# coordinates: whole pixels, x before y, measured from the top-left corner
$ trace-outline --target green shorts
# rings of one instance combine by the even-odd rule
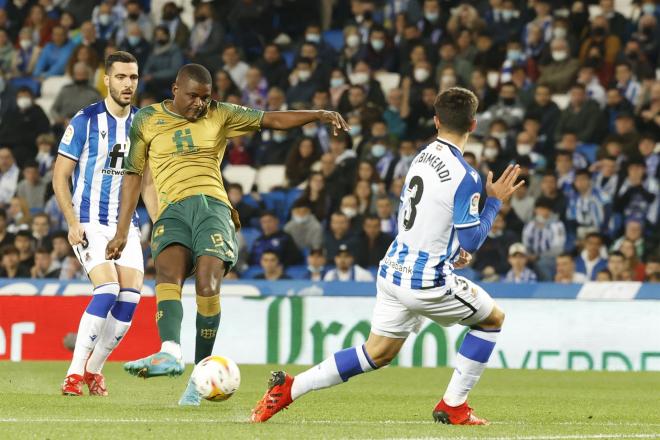
[[[188,197],[180,201],[170,204],[163,212],[154,225],[151,244],[154,261],[167,246],[174,244],[179,244],[191,250],[193,259],[192,263],[194,268],[198,257],[204,255],[216,257],[225,262],[227,272],[236,264],[238,257],[238,246],[235,227],[233,222],[230,208],[224,203],[214,198],[202,195]]]

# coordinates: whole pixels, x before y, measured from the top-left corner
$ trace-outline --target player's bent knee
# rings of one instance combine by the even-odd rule
[[[490,315],[483,321],[478,324],[479,327],[498,329],[502,327],[505,319],[505,314],[503,310],[496,305]]]
[[[398,354],[405,339],[397,340],[399,339],[388,338],[371,334],[365,345],[366,350],[373,363],[379,368],[390,364]]]
[[[96,287],[92,298],[85,311],[89,314],[102,318],[106,318],[108,314],[115,304],[116,301],[119,294],[119,284],[115,282],[103,284]]]
[[[214,285],[204,282],[206,283],[196,283],[196,295],[204,297],[210,297],[215,296],[220,294],[219,282]]]

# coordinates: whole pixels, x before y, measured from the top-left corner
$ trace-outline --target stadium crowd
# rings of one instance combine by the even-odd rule
[[[660,48],[660,9],[653,0],[635,1],[623,14],[614,9],[613,1],[477,0],[229,0],[181,2],[122,0],[0,0],[0,277],[81,279],[86,277],[67,242],[66,226],[49,184],[59,140],[69,120],[79,109],[105,96],[103,58],[116,50],[126,50],[138,58],[141,76],[137,104],[138,108],[168,98],[178,68],[188,61],[205,65],[214,76],[214,99],[266,110],[301,109],[336,109],[350,122],[350,132],[335,135],[326,127],[311,123],[295,131],[265,130],[229,141],[223,165],[227,192],[242,221],[240,261],[229,277],[276,279],[374,280],[375,268],[397,231],[396,215],[404,178],[418,150],[435,137],[433,102],[438,92],[453,86],[467,87],[480,98],[478,123],[464,158],[484,176],[490,169],[497,177],[510,162],[520,163],[526,184],[501,210],[488,237],[464,273],[484,281],[531,282],[538,280],[573,282],[621,280],[660,281],[660,149],[660,82],[657,77]],[[147,279],[155,274],[150,256],[148,216],[141,210]]]

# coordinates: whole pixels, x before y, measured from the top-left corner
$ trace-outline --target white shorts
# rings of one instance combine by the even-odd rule
[[[87,248],[80,244],[74,246],[74,252],[82,265],[88,274],[97,266],[104,263],[112,263],[117,265],[132,268],[144,273],[143,254],[140,239],[140,233],[138,228],[132,225],[129,230],[127,242],[121,256],[118,260],[106,260],[105,256],[107,243],[114,237],[116,230],[116,225],[103,225],[91,223],[82,223],[88,243]]]
[[[406,338],[410,332],[418,333],[424,317],[428,318],[442,326],[447,327],[458,323],[467,326],[475,325],[488,317],[494,308],[495,302],[485,290],[463,277],[455,276],[447,279],[447,285],[433,289],[419,290],[398,286],[379,276],[377,280],[377,299],[372,318],[371,331],[378,335],[393,338]]]

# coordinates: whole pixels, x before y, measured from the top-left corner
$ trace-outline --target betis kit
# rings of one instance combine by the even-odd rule
[[[148,158],[159,200],[158,219],[154,225],[152,236],[152,251],[154,258],[168,246],[175,243],[183,245],[193,252],[193,264],[200,255],[214,256],[226,262],[228,269],[236,263],[238,251],[236,228],[240,227],[237,214],[232,208],[225,190],[220,172],[220,164],[225,151],[228,139],[260,128],[263,115],[262,111],[222,102],[211,101],[202,117],[192,122],[166,108],[165,101],[141,109],[135,116],[130,131],[130,150],[123,166],[127,171],[141,175]]]

